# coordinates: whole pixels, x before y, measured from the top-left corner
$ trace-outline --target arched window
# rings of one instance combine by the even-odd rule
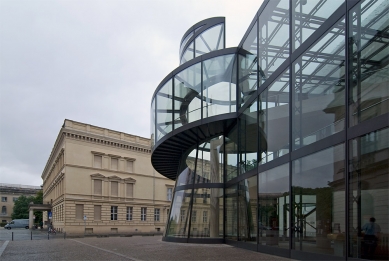
[[[3,214],[7,214],[7,210],[6,206],[2,206],[2,210],[1,213]]]

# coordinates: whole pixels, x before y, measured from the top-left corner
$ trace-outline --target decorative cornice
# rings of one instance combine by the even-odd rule
[[[92,154],[97,155],[107,155],[105,153],[96,151],[91,151]]]
[[[102,179],[107,177],[99,173],[96,173],[94,174],[89,175],[93,178],[101,178]]]
[[[112,154],[108,154],[108,156],[110,156],[112,158],[121,158],[122,156]]]
[[[122,157],[128,161],[134,161],[137,159],[134,158],[124,157]]]
[[[120,181],[123,179],[115,175],[112,176],[109,176],[108,179],[111,180],[116,180]]]
[[[136,181],[136,180],[130,177],[129,178],[125,178],[124,181],[126,183],[135,183]]]

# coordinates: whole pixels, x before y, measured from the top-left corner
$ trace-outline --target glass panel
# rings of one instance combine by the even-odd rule
[[[226,164],[226,181],[228,181],[238,176],[238,129],[236,125],[225,138]]]
[[[217,188],[198,188],[200,189],[195,189],[192,214],[191,225],[190,237],[205,238],[205,237],[218,238],[223,238],[223,189]]]
[[[239,158],[240,168],[240,175],[257,167],[258,151],[258,123],[257,119],[258,107],[257,101],[255,101],[250,107],[246,109],[240,118],[240,147],[239,153],[240,159]]]
[[[360,137],[351,141],[350,144],[349,186],[350,190],[349,201],[349,229],[350,255],[351,257],[376,260],[389,260],[389,211],[388,207],[389,203],[389,129],[387,128],[382,130],[376,131]]]
[[[183,162],[180,167],[181,172],[180,170],[178,177],[176,181],[176,186],[186,185],[189,184],[193,184],[195,166],[195,162],[197,150],[195,149],[188,154],[190,155],[184,155],[184,160],[180,161]]]
[[[234,186],[225,189],[226,193],[225,197],[226,207],[226,217],[225,224],[226,230],[225,235],[226,239],[237,240],[237,221],[238,223],[237,215],[238,211],[237,206],[237,185],[232,185]]]
[[[239,81],[240,103],[239,101],[240,106],[243,106],[247,100],[256,90],[258,86],[257,77],[258,68],[257,49],[257,23],[255,23],[249,34],[245,40],[242,47],[246,52],[245,56],[241,54],[237,57],[239,57]]]
[[[299,47],[303,42],[325,22],[333,13],[338,7],[344,3],[344,0],[301,0],[299,1],[292,1],[292,8],[293,16],[295,23],[292,34],[294,37],[293,51]]]
[[[189,224],[190,214],[190,205],[192,189],[188,190],[183,190],[174,192],[174,197],[172,207],[169,216],[168,225],[167,223],[168,230],[167,228],[165,236],[172,237],[182,237],[186,238],[188,235]]]
[[[202,144],[198,148],[198,156],[196,169],[195,182],[196,184],[201,183],[223,183],[223,154],[219,154],[223,146],[223,136],[220,136]]]
[[[289,56],[289,0],[270,0],[258,18],[259,32],[258,30],[259,58],[259,77],[261,82],[265,81]]]
[[[350,117],[350,126],[354,126],[361,122],[389,112],[389,65],[388,61],[389,57],[389,1],[383,0],[375,1],[363,1],[363,3],[359,4],[350,11],[349,29],[351,38],[349,42],[350,56],[349,62],[350,68]]]
[[[289,80],[290,75],[288,69],[273,83],[264,91],[259,96],[260,101],[259,104],[259,117],[260,135],[265,138],[260,139],[260,147],[261,155],[259,164],[263,164],[271,161],[288,153],[289,153],[289,97],[290,93]]]
[[[344,75],[345,47],[345,36],[344,19],[342,19],[313,46],[300,57],[296,61],[293,65],[294,71],[294,88],[293,109],[294,113],[293,118],[293,148],[297,149],[327,137],[344,129],[345,105]]]
[[[150,117],[150,124],[151,142],[151,148],[153,148],[155,143],[155,99],[153,99],[151,104]]]
[[[245,241],[251,243],[256,243],[257,235],[257,194],[257,177],[256,175],[252,177],[244,180],[239,183],[239,195],[238,199],[239,209],[239,241]]]
[[[293,248],[297,250],[322,254],[340,256],[345,256],[345,200],[344,143],[294,161],[293,160],[292,189],[292,194],[294,196],[291,208],[293,212],[292,219],[294,226]]]
[[[194,58],[194,46],[193,42],[192,42],[185,51],[181,58],[181,60],[180,64],[182,64]]]
[[[197,57],[206,53],[208,53],[212,51],[219,50],[224,48],[224,24],[220,24],[213,27],[203,32],[198,36],[196,37],[195,42],[195,57]]]
[[[186,44],[189,40],[194,34],[193,32],[192,32],[188,34],[182,42],[180,46],[180,54],[182,54],[182,51]]]
[[[176,129],[188,123],[202,119],[201,118],[201,65],[202,64],[198,63],[184,70],[177,74],[174,78],[175,93],[174,114],[174,128]]]
[[[172,109],[173,103],[172,82],[170,79],[158,92],[156,95],[157,103],[157,137],[157,141],[159,140],[168,133],[172,131],[173,124],[172,123]]]
[[[231,83],[232,73],[232,68],[234,60],[234,55],[227,55],[223,56],[217,57],[203,61],[203,118],[209,117],[226,113],[235,112],[236,110],[236,84]]]
[[[258,194],[259,192],[258,201],[258,212],[259,244],[289,249],[289,238],[290,234],[289,217],[290,216],[289,209],[289,164],[285,164],[264,172],[258,174]]]

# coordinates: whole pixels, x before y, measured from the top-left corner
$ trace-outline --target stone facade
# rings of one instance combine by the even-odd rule
[[[151,152],[151,140],[149,139],[69,120],[65,120],[64,124],[60,131],[42,175],[44,203],[52,206],[52,225],[60,231],[77,234],[84,233],[104,234],[109,233],[146,233],[164,231],[174,185],[174,181],[164,177],[154,170],[150,162]]]
[[[20,185],[14,184],[10,184],[0,183],[0,198],[1,196],[0,206],[1,210],[0,215],[0,220],[2,223],[9,222],[12,220],[11,216],[13,212],[14,203],[18,197],[23,195],[27,197],[31,196],[35,196],[38,191],[41,190],[41,187],[37,186]]]

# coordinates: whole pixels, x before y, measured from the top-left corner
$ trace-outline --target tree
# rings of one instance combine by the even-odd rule
[[[12,215],[11,214],[12,219],[28,219],[29,217],[29,210],[28,212],[29,207],[29,203],[34,201],[34,197],[32,196],[27,197],[23,195],[19,197],[18,198],[15,202]]]
[[[35,204],[42,204],[43,202],[43,191],[39,190],[35,196],[29,196],[27,197],[23,195],[19,197],[18,198],[15,202],[12,215],[11,214],[12,219],[28,219],[29,217],[29,205],[31,201]],[[42,220],[42,211],[34,211],[35,218],[34,222],[39,224]]]

